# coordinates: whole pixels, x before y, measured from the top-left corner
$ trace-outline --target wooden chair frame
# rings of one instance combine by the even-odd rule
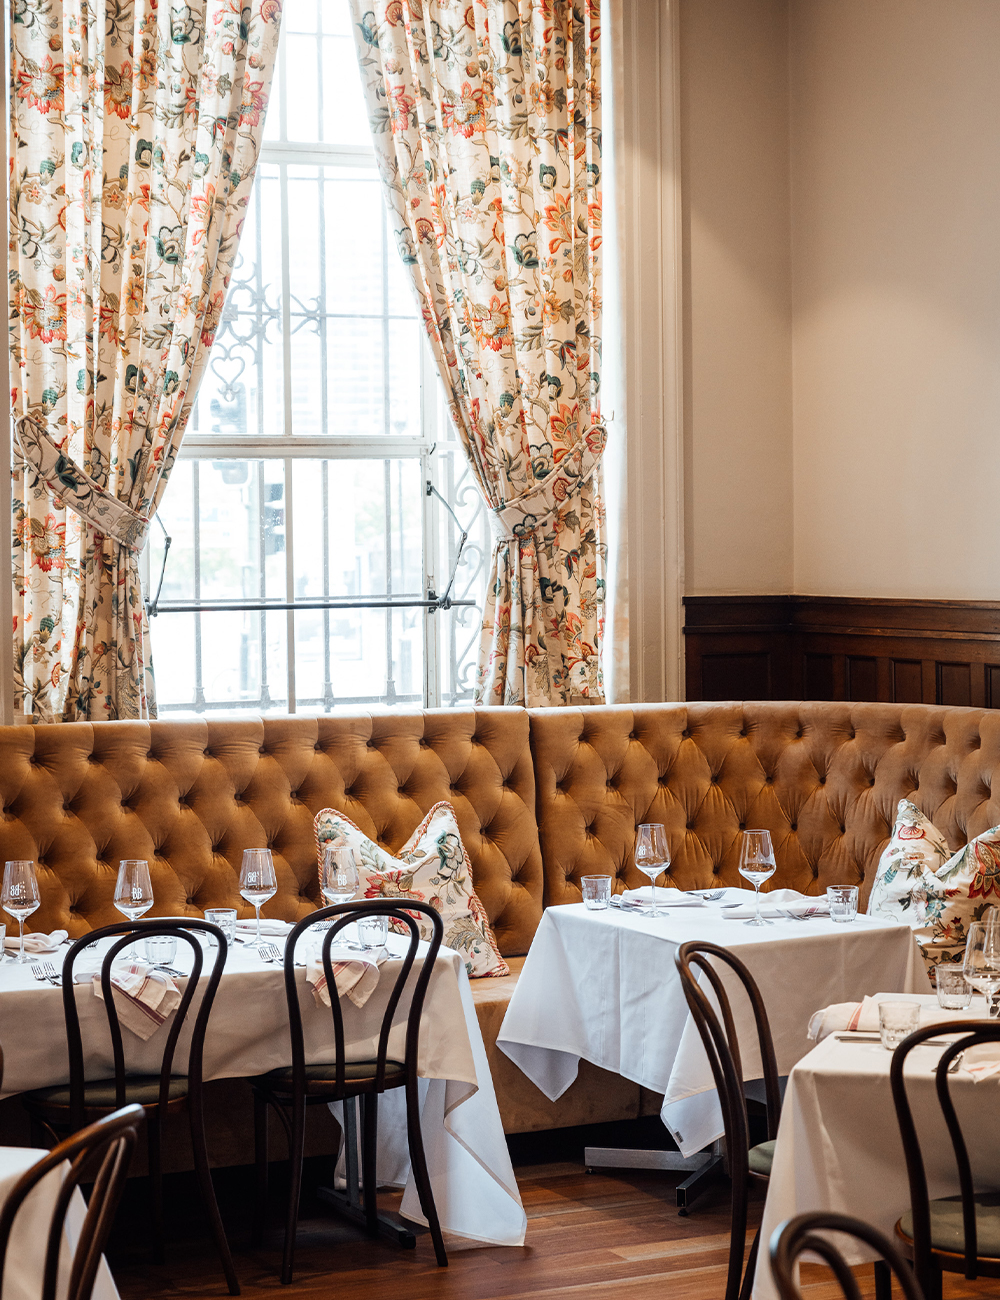
[[[389,1033],[405,986],[414,965],[420,934],[415,914],[428,919],[433,931],[414,983],[407,1019],[404,1058],[404,1084],[406,1097],[407,1133],[411,1164],[422,1211],[427,1219],[439,1266],[448,1263],[427,1168],[420,1123],[417,1065],[420,1023],[427,988],[444,933],[440,913],[425,904],[407,899],[399,904],[373,899],[335,905],[314,911],[296,925],[286,940],[284,960],[285,991],[288,1005],[292,1068],[291,1085],[268,1083],[266,1075],[251,1081],[255,1100],[255,1140],[258,1177],[255,1236],[261,1235],[267,1191],[267,1105],[275,1107],[290,1143],[291,1181],[287,1208],[281,1282],[287,1285],[292,1281],[304,1152],[306,1106],[361,1097],[363,1130],[361,1166],[365,1222],[370,1235],[378,1233],[376,1161],[377,1143],[377,1098],[385,1089]],[[337,993],[330,950],[337,936],[349,923],[371,916],[383,916],[406,927],[409,934],[408,946],[382,1018],[372,1078],[363,1081],[347,1080],[343,1013]],[[333,920],[322,942],[322,960],[331,1003],[336,1058],[332,1068],[332,1086],[311,1092],[307,1081],[304,1038],[295,965],[297,945],[306,931],[325,920]],[[354,1143],[353,1129],[345,1114],[345,1142]]]
[[[152,919],[118,923],[93,931],[72,943],[62,965],[62,995],[68,1047],[70,1103],[65,1124],[53,1122],[44,1103],[33,1104],[31,1092],[24,1094],[24,1103],[33,1119],[58,1139],[58,1129],[78,1130],[107,1107],[87,1107],[83,1041],[75,993],[74,968],[81,953],[93,943],[120,935],[103,956],[100,975],[103,1003],[111,1038],[115,1075],[116,1110],[126,1105],[127,1075],[121,1026],[112,988],[111,975],[113,961],[132,942],[162,934],[187,943],[192,952],[192,970],[165,1037],[161,1060],[158,1101],[144,1105],[147,1116],[147,1148],[152,1201],[154,1239],[159,1259],[163,1255],[162,1139],[163,1115],[187,1104],[196,1174],[230,1294],[241,1294],[211,1176],[204,1122],[203,1093],[204,1044],[209,1019],[229,947],[221,928],[199,919],[183,920]],[[203,932],[216,940],[218,947],[193,1025],[187,1070],[188,1090],[185,1097],[170,1099],[169,1092],[175,1050],[205,965],[202,945],[192,932]]]
[[[2,1287],[10,1236],[19,1209],[29,1194],[49,1172],[68,1162],[69,1168],[58,1191],[44,1251],[44,1269],[40,1300],[56,1300],[60,1255],[66,1218],[74,1192],[99,1160],[82,1229],[72,1257],[68,1286],[63,1300],[90,1300],[103,1250],[120,1200],[144,1111],[140,1105],[130,1105],[104,1117],[59,1144],[21,1176],[0,1208],[0,1283]]]
[[[731,1236],[725,1300],[748,1300],[759,1246],[759,1232],[755,1235],[746,1267],[743,1268],[750,1180],[767,1182],[767,1176],[749,1170],[749,1130],[742,1065],[731,1005],[719,972],[708,958],[712,957],[730,967],[740,981],[750,1001],[755,1020],[765,1083],[768,1141],[776,1138],[781,1106],[779,1078],[770,1027],[759,987],[743,962],[727,949],[709,942],[693,941],[682,944],[675,957],[684,995],[708,1057],[723,1114],[729,1170],[732,1184]],[[695,972],[700,971],[713,989],[722,1015],[721,1022]]]
[[[935,1070],[935,1090],[949,1133],[957,1167],[962,1206],[965,1249],[962,1254],[934,1248],[931,1243],[930,1201],[926,1173],[918,1135],[908,1097],[904,1068],[908,1054],[922,1043],[941,1034],[942,1024],[920,1028],[902,1041],[894,1051],[890,1069],[890,1080],[907,1170],[913,1225],[912,1241],[903,1235],[900,1224],[896,1226],[897,1234],[912,1256],[914,1269],[928,1300],[941,1297],[942,1271],[962,1272],[967,1279],[974,1280],[977,1276],[1000,1277],[1000,1259],[979,1258],[973,1181],[967,1146],[952,1098],[949,1067],[958,1055],[974,1045],[989,1042],[1000,1042],[1000,1023],[995,1021],[965,1020],[947,1024],[947,1032],[966,1034],[943,1050]]]
[[[909,1264],[893,1242],[876,1228],[856,1218],[833,1212],[818,1211],[803,1213],[782,1223],[772,1235],[769,1246],[770,1264],[773,1279],[781,1300],[804,1300],[796,1275],[796,1266],[801,1255],[808,1252],[818,1255],[834,1273],[846,1300],[861,1300],[861,1293],[854,1273],[834,1244],[817,1233],[822,1232],[837,1232],[852,1236],[864,1242],[877,1252],[890,1277],[894,1275],[907,1300],[924,1300],[923,1293]]]

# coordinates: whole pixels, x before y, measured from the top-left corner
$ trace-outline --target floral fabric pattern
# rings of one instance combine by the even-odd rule
[[[20,0],[12,9],[10,176],[11,263],[9,321],[16,442],[14,472],[15,666],[20,703],[37,721],[155,717],[155,699],[137,557],[171,471],[223,309],[257,159],[279,30],[281,0],[118,0],[106,6],[87,0]]]
[[[476,701],[493,704],[551,705],[603,701],[602,654],[606,552],[600,466],[606,435],[600,412],[602,185],[598,0],[520,0],[351,0],[360,64],[375,146],[400,256],[412,275],[427,334],[455,423],[493,518],[494,545],[481,642]]]
[[[433,806],[395,858],[381,848],[346,817],[332,809],[321,810],[314,819],[321,884],[324,852],[328,844],[348,846],[355,850],[361,877],[361,897],[398,902],[410,899],[427,903],[441,914],[444,925],[444,944],[463,954],[469,978],[506,976],[510,971],[500,954],[484,908],[474,890],[470,862],[461,840],[453,807],[445,801]],[[430,929],[419,913],[414,913],[424,938],[430,938]],[[390,922],[392,928],[406,932],[400,922]]]
[[[962,963],[969,924],[981,918],[989,906],[1000,906],[1000,826],[989,829],[952,855],[943,835],[914,804],[900,799],[892,838],[881,856],[867,911],[873,915],[910,924],[929,970],[938,964]]]

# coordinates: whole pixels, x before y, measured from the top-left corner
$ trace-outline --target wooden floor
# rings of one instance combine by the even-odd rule
[[[254,1250],[246,1239],[251,1171],[219,1171],[218,1183],[244,1296],[315,1300],[472,1300],[587,1297],[596,1300],[720,1300],[724,1292],[729,1208],[724,1189],[703,1199],[689,1218],[679,1217],[672,1192],[677,1174],[586,1174],[580,1158],[555,1163],[518,1166],[516,1172],[529,1222],[525,1247],[452,1251],[448,1269],[437,1269],[427,1234],[419,1236],[416,1251],[403,1251],[386,1242],[367,1240],[337,1221],[308,1194],[298,1240],[295,1283],[282,1289],[277,1278],[281,1241],[278,1229],[280,1187],[275,1188],[274,1227],[263,1247]],[[201,1224],[196,1192],[183,1175],[167,1181],[173,1215],[165,1265],[150,1265],[141,1244],[145,1202],[144,1181],[131,1182],[109,1257],[123,1300],[198,1299],[227,1295],[215,1255]],[[1000,1283],[945,1278],[945,1300],[1000,1295]],[[809,1300],[831,1300],[841,1294],[824,1269],[804,1268],[803,1289]],[[857,1270],[865,1297],[872,1295],[871,1267]],[[761,1199],[752,1206],[751,1236],[760,1219]],[[389,1207],[399,1199],[384,1193],[382,1206]]]

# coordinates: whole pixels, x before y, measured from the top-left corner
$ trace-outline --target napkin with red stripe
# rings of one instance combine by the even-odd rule
[[[111,977],[112,991],[120,1023],[145,1042],[159,1029],[180,1003],[181,992],[171,978],[161,971],[143,963],[121,963],[113,965]],[[103,1000],[100,973],[93,975],[94,993]]]
[[[363,952],[343,952],[331,951],[331,961],[338,997],[347,996],[358,1008],[362,1008],[377,986],[380,975],[379,967],[384,963],[388,955],[385,947]],[[307,968],[307,980],[311,987],[317,1005],[331,1007],[331,1002],[324,967],[318,956],[309,961]]]

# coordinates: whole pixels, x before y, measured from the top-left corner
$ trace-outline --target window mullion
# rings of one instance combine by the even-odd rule
[[[285,600],[291,603],[295,598],[295,579],[293,529],[292,523],[293,513],[293,494],[292,463],[291,459],[284,459],[284,535],[285,557]],[[286,633],[287,643],[286,658],[287,680],[287,704],[289,713],[296,713],[295,617],[295,612],[290,610],[286,612]]]

